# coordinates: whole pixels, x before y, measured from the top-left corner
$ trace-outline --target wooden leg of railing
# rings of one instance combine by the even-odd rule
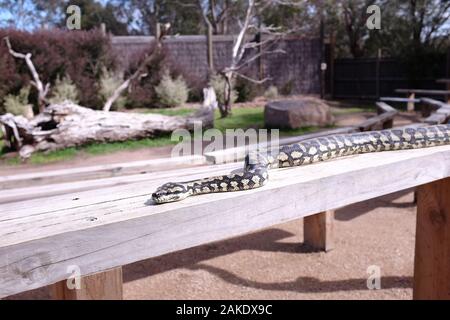
[[[418,187],[417,194],[417,219],[414,276],[414,288],[413,295],[414,299],[450,299],[450,178],[448,178]]]
[[[328,251],[332,250],[334,246],[333,233],[333,229],[334,211],[327,211],[321,213],[305,217],[304,220],[304,243],[310,247],[315,250],[324,251]]]
[[[82,277],[80,283],[81,285],[79,289],[73,288],[74,289],[69,288],[66,280],[57,283],[52,286],[52,294],[54,299],[59,300],[120,300],[123,298],[122,279],[122,268],[118,267],[113,269],[98,273]]]
[[[383,123],[382,128],[385,129],[389,129],[393,128],[393,125],[394,119],[391,119],[387,120],[387,121]]]
[[[407,104],[407,111],[410,112],[414,111],[415,107],[415,102],[413,101],[409,101]],[[414,100],[415,98],[415,93],[411,93],[408,98],[411,100]]]

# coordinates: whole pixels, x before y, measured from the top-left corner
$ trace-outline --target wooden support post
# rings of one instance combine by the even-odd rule
[[[393,117],[392,119],[390,119],[384,122],[382,126],[383,129],[392,129],[393,127],[394,121]]]
[[[333,229],[334,211],[328,211],[305,217],[304,220],[304,243],[313,249],[319,251],[323,250],[327,252],[334,248],[333,233]]]
[[[415,97],[415,93],[413,92],[408,96],[410,97],[408,97],[410,101],[407,104],[407,111],[409,112],[413,112],[415,109],[415,101],[414,103]]]
[[[106,271],[82,277],[80,282],[81,288],[79,289],[68,289],[67,280],[61,281],[52,285],[52,290],[53,298],[57,300],[120,300],[123,298],[122,279],[122,267],[111,269]]]
[[[450,95],[447,95],[446,98],[448,104],[450,104]],[[450,82],[447,82],[447,88],[446,89],[450,91]]]
[[[415,252],[414,286],[413,299],[450,299],[450,178],[441,180],[418,187],[417,194],[417,200],[418,204],[417,213],[416,243]]]

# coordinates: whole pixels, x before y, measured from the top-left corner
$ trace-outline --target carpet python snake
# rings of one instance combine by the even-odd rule
[[[289,145],[281,146],[277,152],[250,152],[245,159],[244,169],[242,172],[184,182],[172,183],[167,183],[159,187],[152,195],[153,201],[158,204],[183,200],[189,196],[221,192],[229,192],[253,189],[264,186],[269,179],[268,169],[300,166],[351,155],[375,152],[414,149],[450,144],[450,124],[415,128],[411,127],[406,128],[327,136],[312,139]]]

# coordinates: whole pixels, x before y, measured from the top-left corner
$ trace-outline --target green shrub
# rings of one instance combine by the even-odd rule
[[[64,102],[65,100],[69,100],[74,103],[78,103],[79,93],[76,86],[71,79],[68,75],[60,79],[59,75],[57,78],[54,86],[52,90],[52,95],[48,102],[55,104]]]
[[[102,73],[100,80],[100,87],[99,94],[101,99],[104,104],[110,96],[111,97],[113,93],[123,82],[123,74],[119,73],[103,68]],[[124,108],[127,102],[126,96],[122,95],[114,102],[112,107],[117,110]]]
[[[277,87],[272,85],[273,86],[268,87],[264,94],[265,98],[270,100],[273,99],[275,99],[279,96]]]
[[[11,113],[14,115],[25,115],[27,106],[29,105],[28,97],[30,92],[30,88],[31,87],[28,86],[21,88],[19,94],[17,95],[8,94],[4,99],[4,106],[6,113]]]
[[[256,84],[244,79],[238,78],[236,82],[235,88],[237,92],[237,97],[236,102],[247,102],[252,101],[262,93],[262,90],[261,85]]]
[[[286,81],[284,85],[281,87],[280,92],[283,95],[290,95],[292,93],[294,85],[294,81],[291,79],[287,81]]]
[[[173,79],[168,71],[165,71],[159,84],[155,89],[158,99],[159,104],[166,107],[176,107],[182,105],[187,101],[189,93],[189,89],[187,85],[182,76],[178,76],[177,78]]]
[[[209,84],[215,91],[218,103],[224,105],[225,103],[225,80],[221,75],[217,74],[212,76],[209,82]],[[233,103],[237,100],[238,94],[236,90],[234,88],[234,84],[232,83],[233,88],[231,92],[230,102]]]

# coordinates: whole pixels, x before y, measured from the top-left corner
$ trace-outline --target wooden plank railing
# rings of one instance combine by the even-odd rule
[[[421,101],[424,105],[426,105],[434,110],[431,113],[423,122],[429,125],[433,125],[445,123],[449,121],[450,117],[450,104],[445,103],[440,101],[428,98],[422,98]]]
[[[205,195],[163,205],[154,205],[150,199],[151,192],[158,186],[170,180],[179,181],[226,173],[239,168],[241,164],[218,165],[213,172],[205,172],[202,168],[174,170],[172,177],[160,177],[153,180],[126,185],[0,205],[0,298],[47,285],[60,286],[60,282],[71,276],[70,268],[76,265],[85,283],[84,288],[90,288],[90,281],[99,282],[100,297],[108,288],[116,288],[120,272],[112,271],[104,276],[90,276],[137,261],[254,231],[280,223],[306,217],[398,191],[429,184],[419,188],[418,200],[419,214],[416,243],[416,264],[414,294],[415,298],[450,298],[450,268],[448,256],[450,249],[450,210],[448,204],[450,185],[450,145],[425,149],[367,154],[296,168],[271,170],[269,183],[262,188],[248,191]]]

